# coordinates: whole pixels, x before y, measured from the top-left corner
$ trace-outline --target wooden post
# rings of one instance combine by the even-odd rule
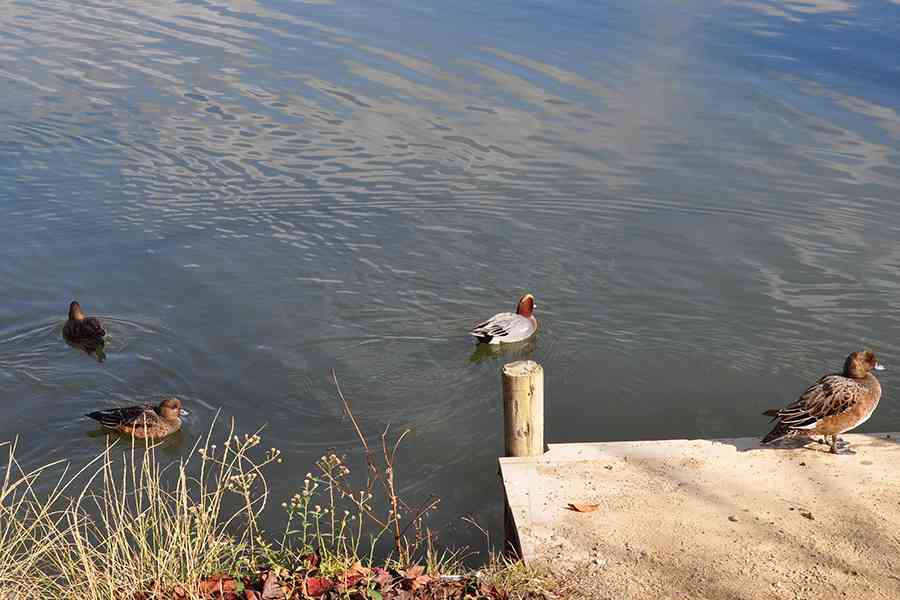
[[[524,457],[537,456],[544,453],[544,434],[543,369],[538,363],[528,360],[505,364],[502,370],[502,394],[504,418],[505,457]],[[521,548],[512,513],[506,498],[504,519],[505,539],[505,552],[517,558],[521,558]]]
[[[512,457],[536,456],[544,453],[544,430],[543,369],[538,363],[529,360],[507,363],[502,369],[502,393],[504,412],[504,424],[505,456]]]

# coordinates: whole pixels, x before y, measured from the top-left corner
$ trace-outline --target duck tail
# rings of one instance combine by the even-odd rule
[[[766,416],[772,417],[774,421],[774,419],[780,416],[780,410],[778,409],[771,409],[763,412],[762,414]]]
[[[93,419],[102,423],[105,417],[105,416],[102,412],[98,411],[96,411],[89,413],[85,414],[86,417]]]
[[[114,429],[120,425],[121,421],[115,413],[115,411],[107,410],[105,411],[95,411],[84,415],[97,421],[105,427]]]
[[[493,338],[493,336],[481,334],[478,334],[474,332],[470,332],[470,334],[477,339],[478,343],[490,344]]]
[[[795,436],[798,432],[789,426],[779,421],[775,426],[766,436],[761,439],[761,444],[769,444],[780,440],[789,437]],[[771,414],[766,416],[772,416]]]

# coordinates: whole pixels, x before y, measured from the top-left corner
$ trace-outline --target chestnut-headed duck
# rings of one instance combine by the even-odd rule
[[[93,342],[97,342],[102,341],[106,333],[101,323],[97,318],[85,316],[78,301],[71,301],[69,308],[68,319],[63,328],[63,335],[66,340],[74,343]]]
[[[93,412],[85,415],[98,421],[105,427],[139,438],[153,439],[162,438],[179,430],[182,425],[181,417],[188,413],[182,409],[182,402],[177,398],[172,397],[164,400],[157,406],[146,405],[102,410]]]
[[[495,314],[487,320],[477,324],[471,329],[470,334],[478,339],[479,343],[495,344],[520,342],[531,338],[536,332],[538,328],[538,323],[533,314],[535,306],[534,295],[527,293],[519,299],[515,313],[508,312]]]
[[[802,394],[796,401],[784,408],[765,411],[764,415],[772,417],[776,423],[772,431],[761,440],[764,445],[789,437],[823,435],[829,443],[831,452],[837,453],[838,435],[851,430],[867,421],[878,405],[881,395],[881,385],[871,371],[884,369],[871,351],[858,351],[850,354],[846,359],[842,373],[826,375]]]

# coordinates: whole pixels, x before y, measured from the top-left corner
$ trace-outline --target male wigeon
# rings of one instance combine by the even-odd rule
[[[179,399],[174,397],[163,400],[157,407],[148,405],[109,409],[93,412],[85,415],[98,421],[105,427],[129,434],[137,438],[157,439],[167,436],[179,430],[182,425],[181,417],[188,413],[182,409],[182,404]]]
[[[487,320],[475,325],[469,333],[478,339],[479,343],[495,344],[520,342],[528,339],[534,335],[538,328],[538,323],[533,314],[535,306],[534,295],[527,293],[519,299],[515,313],[506,312],[495,314]]]
[[[826,375],[802,394],[799,399],[784,408],[765,411],[764,415],[773,417],[773,421],[777,421],[772,431],[761,440],[764,445],[789,437],[821,435],[831,438],[830,451],[837,454],[838,435],[853,429],[867,421],[877,406],[881,396],[881,385],[871,371],[884,369],[871,351],[858,351],[850,354],[845,361],[843,373]]]

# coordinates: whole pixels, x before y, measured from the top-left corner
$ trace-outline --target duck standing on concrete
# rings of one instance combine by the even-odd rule
[[[533,315],[535,304],[533,294],[527,293],[519,299],[515,313],[508,312],[495,314],[487,320],[477,324],[471,329],[470,334],[478,339],[479,343],[495,344],[520,342],[528,339],[536,333],[539,324]]]
[[[98,421],[105,427],[143,439],[156,439],[165,437],[179,430],[182,425],[181,417],[188,413],[182,409],[182,404],[179,399],[174,397],[163,400],[157,407],[147,405],[103,410],[90,413],[87,416]]]
[[[837,453],[838,435],[853,429],[867,421],[877,406],[881,396],[881,385],[871,371],[884,369],[871,351],[858,351],[850,354],[845,361],[843,373],[826,375],[802,394],[796,401],[784,408],[765,411],[764,415],[773,417],[773,421],[777,421],[772,431],[761,440],[764,445],[786,438],[801,436],[824,435],[827,443],[829,436],[831,453]]]
[[[63,336],[67,341],[78,344],[89,343],[102,343],[104,337],[106,333],[101,323],[97,318],[85,316],[78,301],[71,301],[69,308],[68,319],[63,328]]]

